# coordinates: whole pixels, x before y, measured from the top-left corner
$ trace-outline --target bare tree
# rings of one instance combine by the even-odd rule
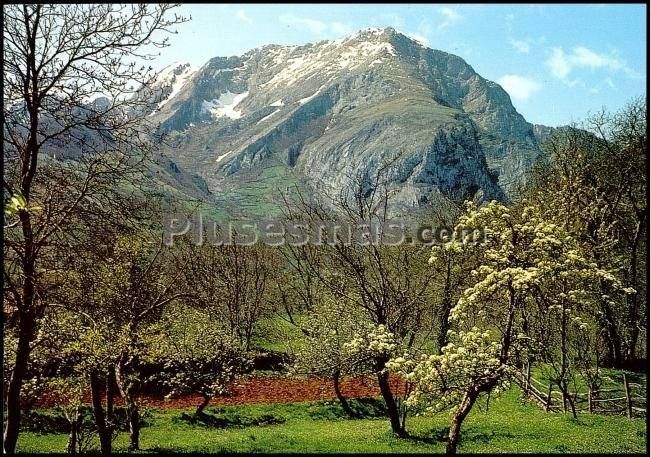
[[[360,173],[354,178],[350,187],[335,197],[327,196],[323,199],[308,198],[298,191],[293,201],[286,200],[286,215],[290,220],[305,223],[316,246],[287,246],[284,253],[304,284],[312,284],[314,277],[329,296],[361,311],[369,322],[386,327],[406,348],[418,343],[418,336],[422,337],[425,330],[425,320],[431,312],[431,286],[434,273],[426,266],[430,248],[423,244],[400,243],[401,233],[384,230],[391,221],[391,195],[386,179],[387,171],[394,162],[390,162],[371,173]],[[403,407],[390,386],[389,372],[384,369],[389,356],[382,356],[373,361],[373,370],[376,375],[382,396],[385,401],[392,429],[398,435],[405,435]],[[323,224],[338,223],[342,230],[328,233],[319,228]],[[305,296],[305,306],[316,296]]]
[[[115,191],[125,181],[136,176],[152,146],[148,139],[152,129],[141,116],[145,101],[132,95],[147,88],[153,78],[143,62],[154,56],[143,50],[166,46],[167,41],[162,37],[184,18],[178,17],[167,18],[174,5],[92,5],[88,4],[46,5],[22,4],[3,7],[4,68],[3,73],[4,162],[3,191],[11,204],[6,233],[4,278],[6,298],[16,316],[17,338],[16,357],[6,395],[7,415],[4,436],[4,452],[14,454],[19,431],[21,390],[30,355],[30,346],[47,303],[47,269],[54,268],[43,261],[57,259],[52,253],[58,248],[74,252],[74,244],[88,234],[82,232],[94,223],[111,224],[120,213]]]
[[[645,279],[646,264],[645,257],[639,254],[645,249],[647,228],[647,203],[646,199],[647,177],[645,173],[647,141],[646,124],[646,103],[644,99],[635,99],[619,112],[613,114],[602,112],[589,119],[582,128],[573,127],[561,129],[549,138],[545,145],[547,158],[533,170],[525,196],[540,204],[551,218],[560,222],[578,238],[589,251],[594,261],[602,268],[618,267],[620,279],[635,292],[627,294],[623,300],[613,299],[614,292],[604,283],[598,309],[599,323],[604,341],[608,348],[607,363],[618,367],[635,362],[639,345],[639,336],[645,330],[644,311],[647,285]]]
[[[230,244],[194,246],[190,244],[181,247],[183,254],[186,258],[185,281],[192,294],[194,304],[217,321],[225,323],[232,338],[238,341],[244,351],[250,350],[253,335],[260,318],[270,313],[274,304],[275,290],[272,286],[278,267],[278,258],[272,249],[264,245],[242,245],[234,241]]]

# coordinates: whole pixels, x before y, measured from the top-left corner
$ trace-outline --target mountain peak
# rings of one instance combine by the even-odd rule
[[[162,74],[171,80],[153,114],[159,116],[162,129],[177,132],[179,142],[190,144],[193,154],[177,152],[180,165],[203,175],[215,189],[236,181],[237,174],[257,169],[263,163],[279,161],[306,179],[316,179],[336,188],[349,186],[348,178],[360,170],[370,170],[387,158],[388,151],[404,150],[405,162],[396,169],[394,179],[404,190],[403,199],[417,205],[427,203],[438,192],[464,198],[481,189],[485,198],[502,198],[502,190],[497,182],[514,183],[540,151],[532,127],[513,107],[506,93],[496,84],[481,77],[460,57],[426,47],[407,35],[389,27],[363,29],[336,40],[325,40],[298,46],[268,45],[251,50],[241,56],[215,57],[195,73],[190,66],[172,65]]]
[[[391,44],[397,36],[407,36],[391,27],[368,27],[349,34],[337,40],[332,40],[327,42],[339,44],[345,44],[353,42],[362,42],[366,43],[370,42],[375,43],[387,43]]]
[[[319,59],[330,52],[339,53],[338,49],[344,49],[345,54],[356,53],[363,59],[373,54],[383,51],[396,56],[395,45],[398,41],[405,40],[417,46],[422,47],[421,43],[406,34],[400,32],[392,27],[368,27],[354,32],[337,39],[327,40],[301,45],[289,45],[269,44],[253,48],[241,57],[270,53],[275,55],[282,54],[292,55],[297,54],[315,52]]]
[[[348,39],[352,39],[361,37],[368,38],[385,38],[393,36],[398,33],[394,28],[390,27],[369,27],[357,31],[347,36]]]

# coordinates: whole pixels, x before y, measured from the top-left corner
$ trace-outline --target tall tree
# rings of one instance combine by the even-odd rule
[[[19,431],[21,390],[39,320],[48,304],[46,270],[57,268],[45,262],[57,262],[56,248],[64,248],[70,253],[79,239],[88,238],[93,223],[112,224],[121,213],[115,193],[121,182],[138,174],[138,167],[152,148],[147,135],[151,130],[141,115],[142,99],[131,95],[147,88],[153,78],[142,62],[154,57],[150,50],[167,45],[165,35],[184,18],[168,15],[175,5],[92,5],[88,4],[46,5],[22,4],[3,7],[4,66],[3,73],[4,163],[3,190],[10,203],[6,228],[4,277],[5,297],[15,316],[17,338],[14,364],[6,395],[6,424],[4,434],[4,452],[14,454]]]
[[[294,245],[287,243],[284,253],[293,271],[308,285],[307,277],[315,278],[331,298],[344,302],[351,309],[355,309],[346,318],[361,314],[373,325],[380,326],[396,338],[400,346],[412,347],[426,331],[425,320],[431,313],[431,289],[434,273],[426,264],[429,248],[422,244],[406,244],[404,231],[390,225],[397,223],[391,212],[392,195],[387,183],[386,176],[392,163],[388,163],[376,173],[356,176],[353,185],[336,196],[325,195],[322,199],[309,199],[299,193],[293,201],[287,200],[286,215],[290,223],[304,224],[306,232],[315,246]],[[393,430],[398,435],[405,435],[403,409],[390,383],[390,374],[384,369],[390,353],[383,351],[373,351],[372,370],[376,376]],[[314,306],[308,302],[317,297],[312,296],[303,302],[307,307]]]
[[[159,320],[165,306],[187,295],[178,285],[184,265],[178,262],[169,248],[165,247],[148,233],[144,231],[138,235],[119,238],[113,247],[112,254],[106,263],[100,265],[97,296],[98,300],[95,304],[95,313],[103,318],[113,338],[114,370],[118,388],[125,405],[130,435],[129,450],[139,450],[140,414],[136,396],[141,385],[142,377],[139,369],[143,362],[156,358],[151,349],[160,344],[150,345],[149,340],[157,337],[158,333],[153,324]]]
[[[241,245],[234,240],[229,244],[195,246],[190,243],[176,244],[180,256],[185,258],[184,281],[193,302],[197,307],[210,315],[215,321],[226,323],[232,338],[237,340],[245,351],[250,350],[254,331],[260,319],[272,311],[275,289],[271,286],[275,278],[279,260],[272,248],[262,245]]]
[[[441,247],[436,246],[432,254],[435,259],[442,250],[462,251],[469,250],[477,252],[478,266],[470,272],[472,279],[471,286],[464,290],[449,316],[460,328],[459,337],[445,346],[441,353],[413,359],[389,362],[390,369],[399,371],[414,382],[415,387],[408,402],[429,409],[438,409],[455,406],[448,436],[447,453],[456,454],[462,423],[480,397],[493,391],[520,365],[522,355],[539,345],[552,344],[555,351],[551,356],[559,358],[557,380],[566,389],[568,374],[569,338],[582,338],[582,332],[590,330],[585,317],[597,298],[599,281],[607,281],[614,290],[622,286],[610,272],[600,269],[582,255],[579,243],[559,225],[546,221],[545,215],[537,207],[509,208],[493,200],[479,209],[470,206],[455,228],[455,236]],[[479,244],[468,242],[463,235],[481,227],[485,232],[485,240]],[[555,333],[551,339],[546,336],[549,332]]]
[[[645,330],[646,274],[645,250],[647,233],[646,166],[647,137],[646,126],[646,103],[644,99],[635,99],[617,113],[602,112],[587,120],[581,128],[566,128],[558,130],[545,144],[546,156],[534,170],[524,195],[543,209],[549,219],[561,224],[587,249],[591,257],[600,267],[615,270],[618,278],[631,292],[621,301],[604,282],[598,309],[599,324],[608,349],[607,360],[609,364],[620,367],[635,361],[640,337]]]

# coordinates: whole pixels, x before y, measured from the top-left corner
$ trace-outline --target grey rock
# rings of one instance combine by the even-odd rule
[[[521,181],[540,153],[540,141],[548,134],[547,127],[530,125],[514,108],[508,95],[499,85],[480,76],[461,57],[425,47],[391,28],[363,30],[343,39],[298,46],[267,45],[234,57],[215,57],[191,75],[185,66],[179,66],[160,82],[163,106],[150,112],[174,145],[164,152],[183,168],[204,178],[213,194],[225,193],[241,184],[243,177],[262,176],[266,167],[279,165],[286,175],[297,177],[313,187],[335,191],[348,188],[357,176],[371,176],[387,164],[386,179],[396,195],[396,205],[409,209],[433,204],[442,196],[451,199],[506,200],[512,186]],[[172,89],[178,78],[187,78],[181,88]],[[281,177],[273,182],[276,187],[283,182]]]

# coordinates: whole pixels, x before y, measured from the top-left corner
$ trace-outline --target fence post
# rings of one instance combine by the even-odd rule
[[[623,373],[623,380],[624,388],[626,403],[626,409],[627,417],[630,418],[632,417],[632,408],[630,392],[628,381],[625,373]]]
[[[546,400],[545,410],[547,413],[550,409],[551,403],[552,383],[553,382],[550,382],[548,387],[547,402]]]
[[[531,372],[530,361],[527,361],[526,367],[526,371],[525,390],[528,395],[530,388],[530,382]]]
[[[592,399],[592,392],[591,387],[588,392],[588,412],[591,413],[593,412]]]

